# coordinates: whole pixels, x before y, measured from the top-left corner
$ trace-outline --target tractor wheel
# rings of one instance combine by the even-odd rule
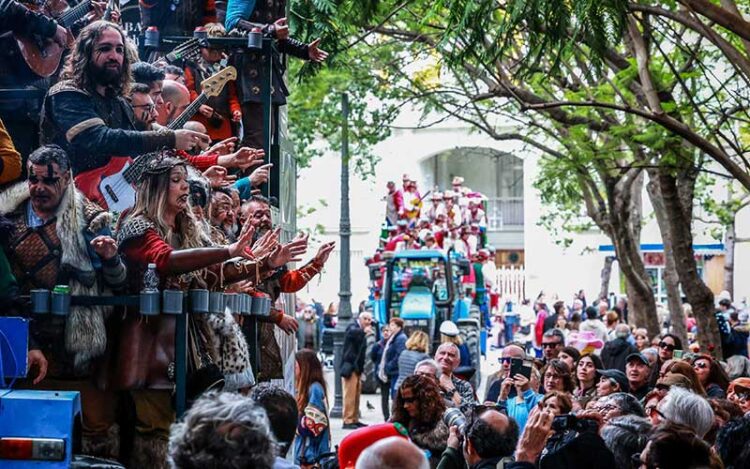
[[[480,337],[480,333],[479,320],[474,318],[470,319],[460,320],[458,324],[460,335],[470,351],[472,364],[475,369],[475,372],[471,380],[471,382],[475,389],[478,389],[481,382],[481,360]]]
[[[379,384],[376,375],[375,363],[370,358],[370,351],[376,342],[375,334],[368,334],[366,337],[366,351],[364,369],[362,383],[362,394],[376,394],[379,390]]]

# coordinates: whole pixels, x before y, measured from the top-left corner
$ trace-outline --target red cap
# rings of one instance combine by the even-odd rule
[[[382,423],[384,424],[370,425],[354,431],[345,437],[340,443],[338,451],[339,467],[342,469],[353,469],[360,454],[367,448],[379,440],[390,437],[401,437],[407,439],[407,431],[403,426],[397,423]]]

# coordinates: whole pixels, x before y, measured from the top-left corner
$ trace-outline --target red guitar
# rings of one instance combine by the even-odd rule
[[[135,204],[135,191],[134,184],[148,161],[144,156],[134,159],[130,157],[112,157],[105,166],[79,174],[75,178],[75,183],[78,189],[88,198],[108,210],[121,213]],[[230,66],[213,75],[201,83],[202,93],[171,123],[167,127],[173,130],[181,128],[198,110],[210,97],[219,95],[228,81],[235,80],[237,75],[236,69]]]

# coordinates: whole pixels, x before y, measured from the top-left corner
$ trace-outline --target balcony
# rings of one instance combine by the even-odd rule
[[[489,232],[517,231],[522,231],[524,226],[524,205],[523,197],[501,197],[499,198],[489,198],[487,201],[487,210],[486,212]]]

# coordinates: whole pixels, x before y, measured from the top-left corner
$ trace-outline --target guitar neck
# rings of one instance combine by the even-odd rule
[[[180,116],[179,116],[171,123],[167,125],[167,128],[174,130],[180,129],[198,110],[208,99],[208,95],[201,93],[183,112]]]
[[[66,28],[70,28],[74,23],[85,16],[89,12],[91,4],[91,0],[84,0],[74,7],[63,13],[57,20],[60,25]]]

